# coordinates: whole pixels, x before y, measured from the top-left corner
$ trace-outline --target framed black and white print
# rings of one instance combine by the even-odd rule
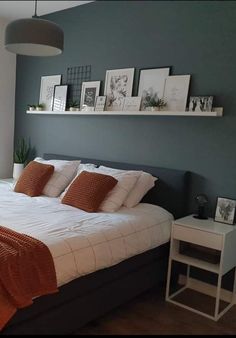
[[[146,107],[149,101],[156,101],[163,98],[165,83],[166,79],[169,75],[170,71],[170,67],[164,67],[166,68],[162,68],[142,69],[141,68],[139,78],[138,93],[138,97],[141,97],[141,110],[145,110]]]
[[[166,78],[164,94],[164,100],[166,103],[166,109],[170,111],[185,111],[187,102],[189,86],[190,82],[190,75],[176,75],[174,76],[169,76]]]
[[[218,197],[217,200],[214,220],[217,222],[226,223],[232,225],[234,224],[235,214],[236,200],[220,197]]]
[[[213,101],[213,96],[191,96],[189,102],[189,111],[195,112],[193,111],[200,112],[208,112],[212,111]]]
[[[60,85],[61,83],[61,75],[53,75],[51,76],[42,76],[41,78],[40,93],[39,104],[43,104],[45,110],[48,111],[52,111],[53,109],[54,88],[56,85]]]
[[[95,106],[94,110],[97,111],[104,111],[105,109],[106,100],[106,96],[97,96],[95,102]]]
[[[99,96],[100,86],[100,81],[89,81],[87,82],[83,82],[82,85],[81,96],[80,105],[80,109],[83,111],[92,111],[94,110],[96,97]]]
[[[106,110],[111,111],[121,111],[124,103],[124,98],[128,96],[132,96],[133,81],[134,75],[134,68],[128,68],[124,69],[107,70],[106,73],[105,86],[104,93],[107,97],[106,104]]]
[[[56,85],[54,88],[53,106],[53,111],[65,111],[66,107],[67,95],[68,85]]]

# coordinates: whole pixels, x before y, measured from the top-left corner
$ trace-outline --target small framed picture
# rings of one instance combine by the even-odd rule
[[[66,107],[67,95],[68,85],[56,85],[54,88],[53,105],[53,111],[65,111]]]
[[[103,111],[105,110],[106,100],[106,96],[97,96],[95,102],[95,106],[94,110],[97,111]]]
[[[125,97],[124,101],[123,110],[124,111],[139,111],[141,102],[141,97]]]
[[[217,200],[215,215],[215,216],[214,220],[217,222],[225,223],[233,225],[234,223],[235,214],[236,200],[228,199],[229,198],[218,197]]]
[[[81,95],[80,108],[83,111],[92,111],[94,110],[96,97],[99,95],[100,87],[100,81],[90,81],[86,82],[83,82],[82,85]]]
[[[189,106],[189,111],[194,112],[194,111],[199,112],[203,112],[212,111],[213,103],[213,96],[192,96],[190,97]]]

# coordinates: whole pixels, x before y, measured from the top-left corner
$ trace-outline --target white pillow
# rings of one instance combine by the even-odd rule
[[[101,166],[94,171],[112,176],[118,180],[118,182],[114,188],[109,192],[105,199],[102,203],[99,209],[105,212],[112,212],[117,211],[121,207],[129,193],[136,183],[141,174],[141,171],[121,170],[107,167]]]
[[[75,161],[53,160],[44,160],[43,158],[37,157],[33,160],[44,164],[55,166],[54,167],[54,172],[52,176],[49,180],[44,188],[42,193],[47,196],[50,197],[58,197],[64,189],[65,189],[75,176],[77,172],[80,162],[79,160]]]
[[[60,199],[62,199],[68,190],[71,185],[74,181],[79,175],[81,172],[85,170],[86,171],[94,171],[92,170],[98,167],[94,164],[88,163],[86,164],[79,164],[78,171],[77,169],[76,176],[74,178],[62,193],[60,196]]]
[[[129,208],[131,208],[137,205],[142,199],[147,192],[155,185],[155,181],[158,179],[150,174],[145,172],[142,172],[135,185],[128,195],[123,204],[125,206]]]

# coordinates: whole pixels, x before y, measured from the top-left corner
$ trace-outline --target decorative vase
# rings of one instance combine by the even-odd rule
[[[24,164],[22,163],[14,163],[13,170],[13,177],[15,180],[19,180],[18,179],[21,175],[24,169]]]

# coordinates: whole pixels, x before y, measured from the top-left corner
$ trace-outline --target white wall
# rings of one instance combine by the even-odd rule
[[[14,128],[15,104],[15,88],[16,66],[16,55],[6,51],[4,47],[4,34],[7,21],[0,19],[0,178],[12,177],[13,157]]]

